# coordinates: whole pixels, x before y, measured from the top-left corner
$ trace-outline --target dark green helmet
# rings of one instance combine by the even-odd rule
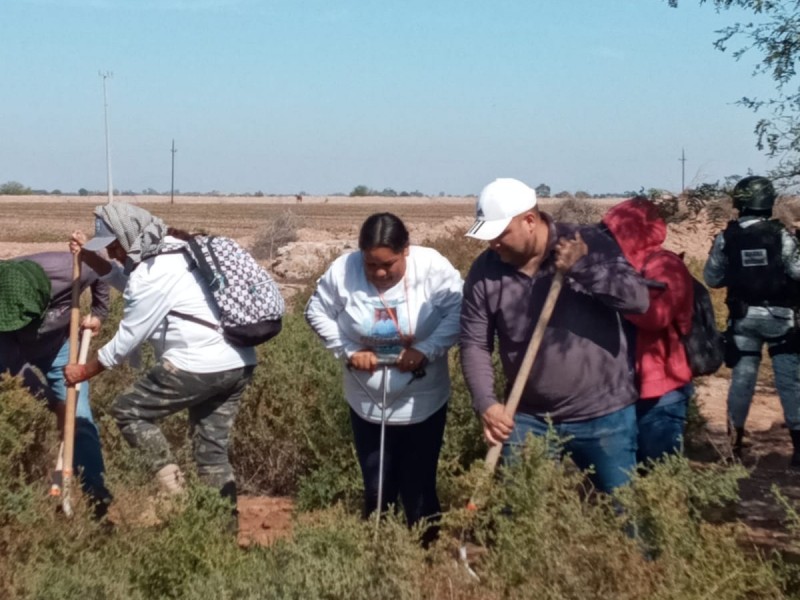
[[[732,193],[734,207],[741,212],[744,210],[767,213],[771,211],[777,195],[770,180],[762,176],[749,176],[740,180],[736,185]]]

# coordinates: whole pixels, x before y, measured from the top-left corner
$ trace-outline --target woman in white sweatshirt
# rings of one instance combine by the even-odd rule
[[[409,526],[425,519],[431,523],[423,538],[425,544],[435,538],[440,507],[436,491],[436,470],[443,437],[450,386],[447,353],[458,337],[462,286],[461,276],[447,259],[433,249],[409,245],[409,233],[402,221],[390,212],[370,215],[360,228],[359,251],[337,258],[321,278],[305,309],[306,320],[337,358],[341,359],[345,398],[349,404],[355,444],[365,487],[364,517],[378,508],[380,426],[384,388],[386,397],[386,429],[383,490],[381,512],[401,499]]]

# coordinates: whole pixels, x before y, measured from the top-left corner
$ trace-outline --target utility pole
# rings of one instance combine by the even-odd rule
[[[171,204],[174,204],[174,176],[175,158],[175,154],[177,151],[175,147],[175,143],[173,138],[172,143],[172,147],[171,151],[172,159],[171,184]]]
[[[107,166],[107,186],[108,202],[109,204],[113,202],[113,191],[112,176],[111,161],[109,136],[108,115],[108,105],[106,85],[106,80],[114,76],[111,71],[100,71],[99,74],[103,80],[104,113],[105,127],[106,158]]]
[[[680,159],[678,159],[682,164],[682,173],[681,190],[681,194],[685,189],[685,165],[686,161],[684,149],[682,147],[682,154]]]

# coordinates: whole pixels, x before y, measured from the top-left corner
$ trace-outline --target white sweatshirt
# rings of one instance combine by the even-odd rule
[[[404,279],[384,293],[382,301],[375,287],[366,279],[361,251],[338,257],[318,282],[317,289],[305,308],[306,320],[337,358],[342,360],[345,397],[355,412],[368,421],[380,422],[384,370],[381,366],[373,373],[346,368],[345,363],[357,350],[370,349],[381,358],[392,360],[403,350],[395,318],[404,335],[411,329],[415,339],[411,346],[424,354],[428,360],[425,377],[414,379],[412,374],[393,367],[387,369],[386,389],[387,401],[387,422],[394,424],[411,424],[427,419],[445,404],[451,393],[447,353],[458,337],[462,286],[461,276],[447,259],[433,249],[411,245],[407,259]],[[388,311],[393,311],[395,319],[391,319]]]
[[[150,340],[158,359],[166,359],[179,369],[194,373],[209,373],[229,370],[256,363],[255,348],[236,347],[228,343],[220,333],[211,328],[167,313],[172,310],[191,315],[213,324],[218,323],[218,314],[211,296],[196,269],[190,271],[190,261],[185,252],[158,255],[143,261],[131,273],[124,288],[123,297],[124,305],[122,318],[117,333],[98,353],[98,360],[108,369],[123,363],[145,340]],[[116,287],[121,283],[118,272],[113,271],[104,278]],[[180,243],[176,238],[166,238],[171,243]]]

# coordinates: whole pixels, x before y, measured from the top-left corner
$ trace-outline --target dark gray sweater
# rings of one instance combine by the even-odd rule
[[[647,310],[649,299],[645,281],[625,260],[614,241],[597,227],[556,223],[543,214],[549,226],[548,256],[532,278],[501,261],[497,253],[488,249],[475,260],[465,281],[460,336],[462,369],[477,412],[482,413],[496,401],[491,357],[496,337],[507,383],[506,396],[512,386],[554,275],[552,248],[559,237],[571,236],[578,230],[588,246],[588,254],[579,260],[568,273],[523,393],[518,411],[559,422],[581,421],[606,415],[632,404],[637,398],[628,346],[619,312],[643,313]]]
[[[68,252],[48,252],[19,257],[14,260],[30,260],[40,265],[51,281],[51,299],[41,323],[34,323],[19,331],[0,334],[0,371],[8,369],[14,374],[22,374],[27,384],[31,384],[24,370],[28,363],[52,360],[69,336],[69,326],[71,302],[72,272],[72,254]],[[97,274],[86,265],[82,265],[80,285],[82,291],[90,287],[92,291],[92,315],[104,320],[108,313],[109,303],[109,286],[98,279]]]

